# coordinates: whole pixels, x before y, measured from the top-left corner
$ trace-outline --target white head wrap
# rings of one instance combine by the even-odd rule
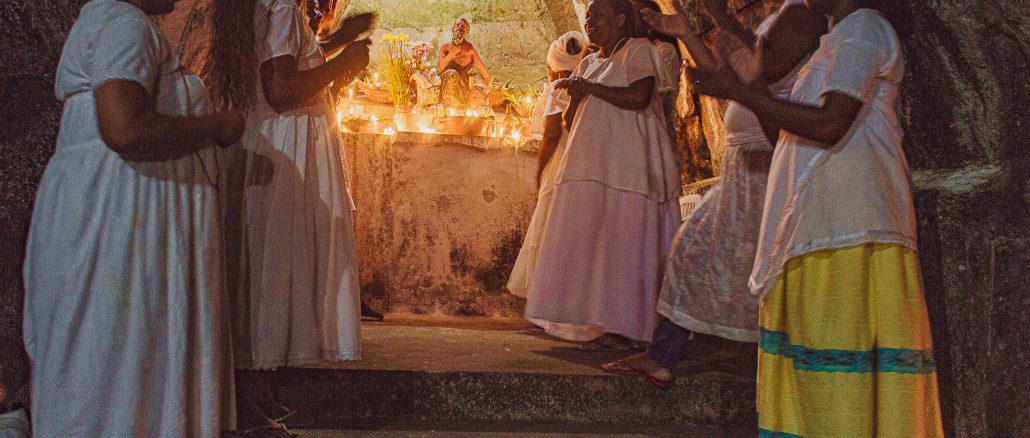
[[[547,53],[547,65],[553,71],[570,71],[575,69],[579,64],[581,60],[581,54],[586,48],[586,43],[587,39],[583,33],[576,31],[571,31],[562,35],[552,42]],[[573,39],[579,41],[580,53],[570,54],[566,51],[567,43]]]

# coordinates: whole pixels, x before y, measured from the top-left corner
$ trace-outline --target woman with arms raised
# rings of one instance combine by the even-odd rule
[[[56,94],[64,104],[55,154],[48,163],[37,193],[24,267],[25,297],[24,338],[32,365],[32,422],[35,436],[145,437],[162,436],[216,437],[233,426],[232,381],[217,188],[214,146],[235,143],[243,131],[243,116],[234,112],[206,114],[207,94],[202,82],[179,65],[178,59],[149,16],[171,12],[174,0],[93,0],[83,7],[63,47],[56,78]]]
[[[756,260],[750,282],[752,290],[763,297],[759,315],[758,411],[760,432],[788,436],[817,437],[843,436],[942,437],[931,337],[917,254],[916,225],[909,171],[902,147],[897,103],[905,63],[898,38],[891,24],[878,12],[854,0],[806,0],[810,8],[832,18],[832,29],[802,70],[789,100],[775,97],[746,86],[728,69],[698,69],[690,72],[700,92],[740,102],[760,118],[783,128],[773,157]]]
[[[222,106],[247,110],[247,128],[234,164],[227,165],[227,174],[241,174],[231,180],[245,182],[227,190],[227,226],[235,230],[227,245],[239,263],[231,291],[234,295],[234,357],[241,376],[241,425],[277,427],[275,420],[283,420],[293,412],[273,401],[269,370],[327,360],[355,360],[359,355],[360,302],[356,254],[351,217],[352,206],[339,134],[325,88],[332,82],[347,83],[368,65],[370,41],[353,39],[370,30],[374,20],[367,13],[344,20],[340,31],[320,45],[298,5],[292,0],[260,0],[218,9],[212,75],[216,100]],[[338,51],[340,55],[327,61],[323,53]]]
[[[778,130],[767,124],[764,128],[756,116],[738,103],[731,101],[724,116],[728,145],[723,156],[720,180],[707,193],[680,228],[669,259],[658,307],[660,322],[647,351],[603,366],[609,372],[645,377],[663,389],[671,383],[672,372],[685,349],[692,332],[708,334],[740,342],[756,343],[759,337],[757,324],[758,302],[748,287],[748,278],[754,263],[769,167]],[[776,96],[787,99],[799,71],[826,30],[826,17],[808,9],[801,0],[788,0],[762,23],[753,35],[736,25],[730,30],[719,29],[724,38],[719,46],[724,58],[734,59],[738,70],[750,75],[747,82]],[[666,16],[646,8],[642,17],[660,30],[683,40],[693,60],[700,66],[714,67],[716,59],[689,24],[685,12]],[[704,4],[716,23],[725,23],[726,0],[709,0]],[[733,46],[726,43],[745,39],[754,42],[753,46],[738,44],[737,53],[729,53]]]
[[[577,331],[580,342],[609,333],[597,342],[604,346],[628,346],[628,340],[649,341],[656,321],[655,309],[664,260],[679,222],[679,171],[672,142],[667,133],[662,107],[654,88],[665,80],[660,53],[648,39],[630,37],[634,22],[632,6],[628,0],[592,0],[588,7],[586,26],[588,39],[601,50],[584,58],[571,77],[557,81],[555,88],[567,91],[572,100],[563,117],[570,130],[566,151],[558,164],[551,211],[541,237],[538,259],[530,280],[525,316],[529,319],[584,325],[590,329]]]

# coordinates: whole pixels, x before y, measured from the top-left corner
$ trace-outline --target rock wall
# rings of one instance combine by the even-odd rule
[[[524,300],[507,293],[505,285],[521,246],[528,223],[536,203],[536,150],[515,150],[512,145],[488,138],[401,133],[395,138],[365,134],[344,135],[352,193],[357,208],[354,215],[362,298],[376,308],[395,312],[438,313],[457,315],[520,316]]]

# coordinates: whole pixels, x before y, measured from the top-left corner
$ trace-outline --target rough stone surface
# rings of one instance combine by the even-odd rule
[[[363,297],[372,304],[394,311],[467,315],[520,315],[522,301],[506,292],[505,283],[520,249],[524,233],[536,202],[535,152],[516,149],[495,139],[402,133],[395,138],[365,134],[346,134],[344,144],[347,153],[351,186],[356,205],[355,222]]]
[[[276,393],[283,402],[311,415],[308,420],[321,427],[357,422],[436,421],[440,422],[487,421],[491,422],[638,425],[752,425],[754,421],[754,357],[738,361],[684,360],[678,369],[676,383],[669,391],[658,391],[645,380],[607,374],[599,369],[600,364],[620,357],[625,353],[578,350],[577,345],[547,337],[539,330],[524,326],[521,330],[510,330],[513,323],[476,317],[476,322],[455,327],[433,323],[437,317],[408,317],[389,314],[385,323],[364,324],[361,339],[366,347],[363,361],[317,365],[313,368],[282,370],[276,373]],[[688,352],[688,356],[709,358],[713,356]]]

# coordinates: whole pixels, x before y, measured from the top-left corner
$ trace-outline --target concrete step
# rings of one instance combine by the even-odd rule
[[[603,437],[608,438],[741,438],[745,437],[752,438],[758,434],[754,427],[710,426],[675,426],[631,425],[616,426],[608,425],[572,425],[504,423],[460,422],[444,424],[434,423],[426,423],[399,425],[394,424],[381,426],[371,429],[297,430],[298,435],[307,438],[493,438],[546,438],[550,437],[571,438]]]
[[[725,351],[690,351],[687,356],[698,358],[682,362],[672,389],[660,391],[644,380],[605,374],[598,365],[625,356],[626,352],[582,351],[578,345],[551,338],[521,320],[388,315],[385,323],[364,324],[362,331],[363,361],[319,364],[313,367],[276,370],[273,383],[278,400],[298,410],[308,429],[378,430],[380,426],[394,424],[505,424],[517,427],[499,432],[524,432],[526,425],[553,424],[557,427],[662,425],[666,427],[705,426],[755,427],[753,357],[719,361]]]

